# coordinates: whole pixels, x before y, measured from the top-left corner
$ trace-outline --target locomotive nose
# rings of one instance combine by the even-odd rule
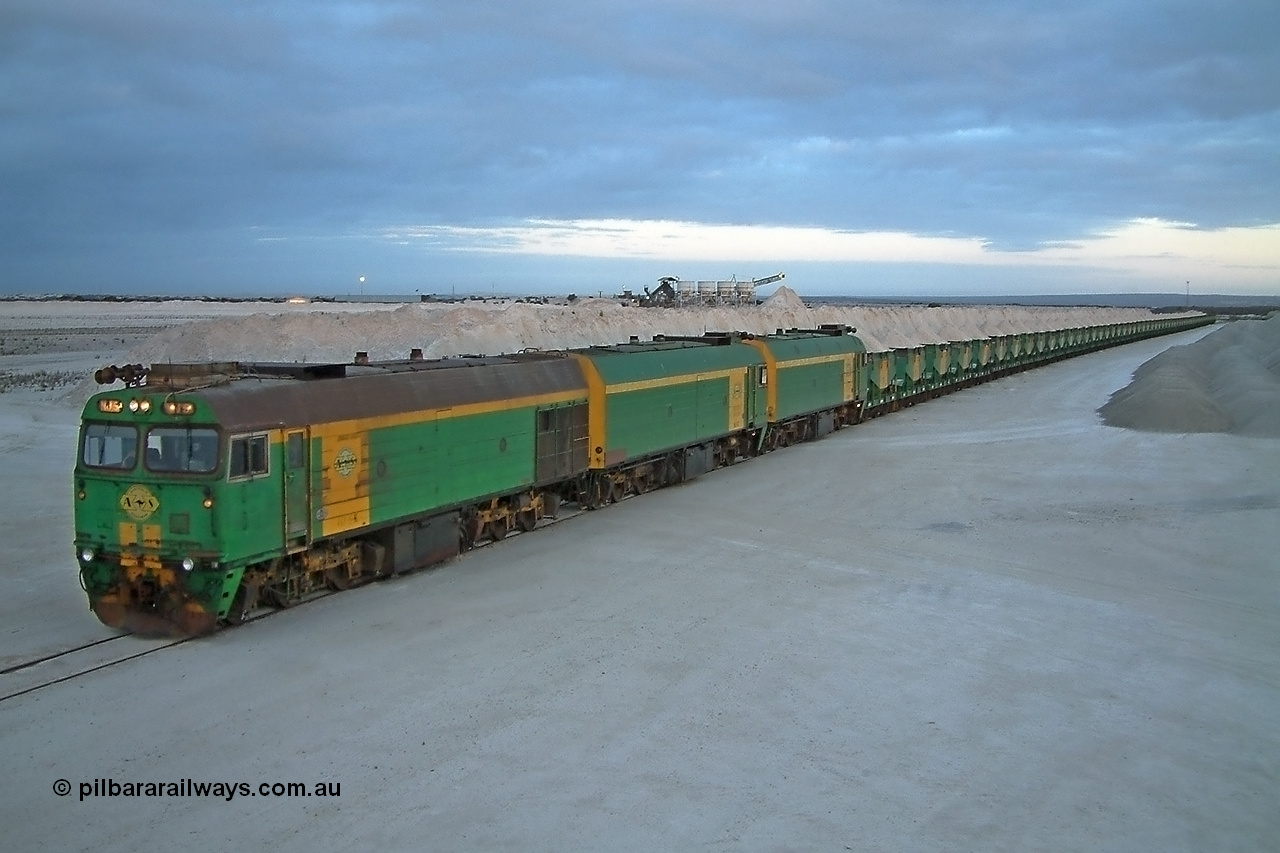
[[[167,614],[150,613],[145,611],[131,610],[125,613],[121,628],[140,637],[161,638],[186,638],[198,636],[213,632],[218,624],[215,616],[192,602],[175,612]]]
[[[214,631],[217,625],[217,616],[192,598],[145,577],[131,583],[121,583],[106,594],[91,600],[91,608],[100,621],[107,625],[142,637],[181,638],[203,635]]]

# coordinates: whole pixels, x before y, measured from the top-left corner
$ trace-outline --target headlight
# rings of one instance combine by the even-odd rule
[[[81,550],[80,557],[81,561],[85,563],[93,562],[94,556],[94,551],[90,548],[87,547]]]
[[[181,564],[184,571],[188,572],[192,571],[195,567],[195,562],[192,558],[188,557],[183,559]]]

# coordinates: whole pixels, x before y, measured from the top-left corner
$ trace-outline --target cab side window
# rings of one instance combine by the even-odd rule
[[[230,454],[229,477],[233,479],[266,475],[269,470],[268,441],[265,435],[234,437],[230,444]]]

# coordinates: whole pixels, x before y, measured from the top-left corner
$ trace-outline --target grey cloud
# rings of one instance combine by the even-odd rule
[[[1107,221],[1146,215],[1225,225],[1280,220],[1280,49],[1280,6],[1270,2],[1091,2],[1064,5],[1009,2],[844,2],[840,0],[583,2],[168,3],[115,0],[50,4],[13,0],[0,11],[0,191],[15,201],[0,212],[0,256],[32,266],[27,246],[103,252],[91,235],[197,234],[265,226],[281,233],[347,232],[413,222],[472,223],[543,216],[671,218],[973,234],[1010,246],[1074,237]]]

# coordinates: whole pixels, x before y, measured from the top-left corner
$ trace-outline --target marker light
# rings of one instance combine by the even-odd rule
[[[187,557],[183,559],[181,564],[184,571],[188,572],[192,571],[195,567],[195,562],[191,557]]]
[[[82,562],[87,563],[91,562],[94,557],[94,553],[92,549],[86,547],[81,551],[80,556]]]

